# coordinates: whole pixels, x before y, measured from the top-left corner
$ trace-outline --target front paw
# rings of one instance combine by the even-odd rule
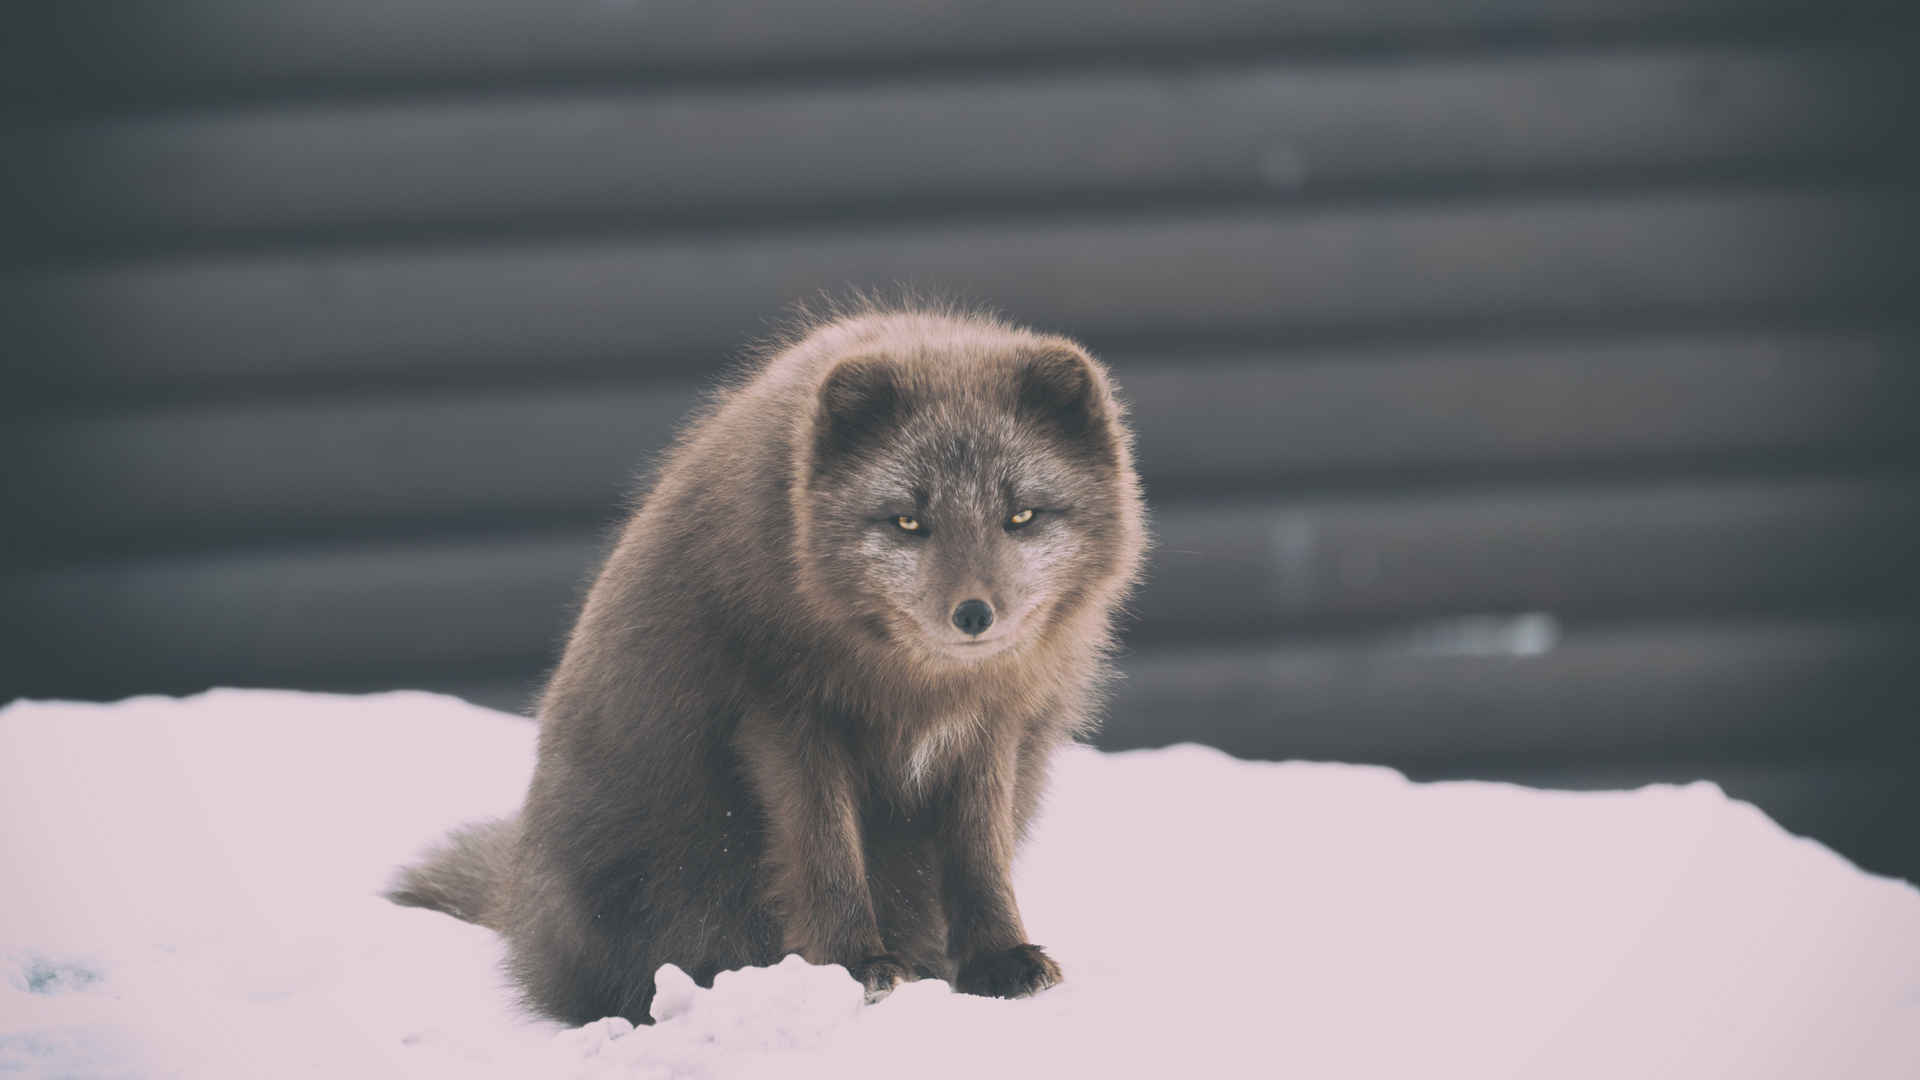
[[[1062,981],[1063,975],[1057,964],[1037,945],[1024,944],[1009,949],[976,955],[961,968],[955,986],[961,992],[974,995],[1007,998],[1022,997],[1037,993]]]
[[[897,984],[914,978],[908,969],[899,959],[889,954],[881,954],[847,966],[850,974],[865,988],[865,1000],[870,1004],[878,1001],[890,994]]]

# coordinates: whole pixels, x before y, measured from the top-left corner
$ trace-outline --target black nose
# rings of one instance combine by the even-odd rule
[[[990,627],[994,619],[993,611],[990,605],[980,599],[969,599],[959,604],[955,609],[952,616],[953,624],[963,632],[970,635],[978,635]]]

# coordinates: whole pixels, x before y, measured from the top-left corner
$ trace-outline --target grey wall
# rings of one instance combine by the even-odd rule
[[[7,463],[0,698],[193,691],[213,684],[440,688],[511,708],[530,700],[634,474],[714,376],[795,299],[904,284],[976,301],[1085,340],[1112,362],[1133,402],[1161,538],[1104,738],[1113,747],[1200,739],[1245,755],[1386,762],[1423,777],[1486,776],[1578,787],[1709,777],[1875,869],[1920,878],[1920,739],[1920,454],[1911,39],[1894,31],[1901,5],[1860,0],[1188,0],[1184,3],[518,3],[507,0],[182,0],[25,6],[0,44],[7,253],[0,283],[0,461]]]

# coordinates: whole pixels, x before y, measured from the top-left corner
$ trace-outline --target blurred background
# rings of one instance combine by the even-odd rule
[[[1112,365],[1132,402],[1160,543],[1136,606],[1104,746],[1205,741],[1242,756],[1388,763],[1418,778],[1474,777],[1580,789],[1706,777],[1874,870],[1920,879],[1920,355],[1916,355],[1915,50],[1900,3],[1848,0],[1214,0],[1137,4],[1068,0],[738,0],[176,0],[14,5],[0,50],[5,252],[0,274],[0,459],[5,469],[0,696],[111,698],[230,685],[356,690],[419,686],[519,710],[533,698],[635,477],[702,392],[797,299],[905,285],[994,306],[1014,319],[1080,337]]]

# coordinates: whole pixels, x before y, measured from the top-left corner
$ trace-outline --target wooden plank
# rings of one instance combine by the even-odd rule
[[[227,543],[259,536],[331,536],[346,528],[413,530],[536,521],[545,516],[610,520],[618,516],[636,480],[697,403],[701,394],[687,383],[641,388],[570,388],[303,401],[247,402],[24,419],[0,432],[0,453],[39,467],[19,470],[0,503],[35,525],[14,539],[18,548],[69,552]]]
[[[1723,758],[1808,755],[1869,747],[1912,749],[1911,719],[1920,704],[1920,634],[1912,623],[1765,622],[1733,625],[1635,625],[1566,633],[1549,648],[1500,654],[1411,648],[1402,643],[1360,648],[1331,643],[1144,652],[1126,659],[1127,683],[1115,696],[1101,742],[1112,749],[1201,740],[1239,756],[1389,762],[1404,766],[1472,760],[1644,761],[1653,755]]]
[[[1159,519],[1160,542],[1129,638],[1136,643],[1236,639],[1358,625],[1394,627],[1406,649],[1508,648],[1498,622],[1485,642],[1418,626],[1429,618],[1542,612],[1521,630],[1551,639],[1551,619],[1759,614],[1800,610],[1912,612],[1920,602],[1920,572],[1913,564],[1920,494],[1905,476],[1888,479],[1673,485],[1634,489],[1263,504],[1164,504]],[[533,667],[553,657],[597,556],[599,537],[575,531],[345,548],[276,548],[157,557],[18,573],[0,582],[13,639],[0,648],[0,679],[32,693],[77,693],[100,684],[130,689],[209,682],[289,680],[503,663]]]
[[[1920,573],[1905,567],[1920,544],[1920,483],[1904,475],[1882,479],[1720,483],[1678,482],[1567,490],[1423,494],[1330,500],[1170,505],[1157,526],[1156,580],[1135,602],[1142,632],[1156,637],[1252,635],[1343,621],[1530,611],[1579,617],[1873,606],[1920,611]]]
[[[738,222],[741,213],[852,215],[1097,197],[1260,196],[1560,178],[1594,179],[1887,157],[1903,147],[1900,110],[1887,107],[1908,81],[1906,58],[1886,49],[1661,49],[1462,59],[1026,75],[759,92],[610,93],[152,114],[0,133],[0,154],[11,163],[15,238],[54,248],[98,241],[200,243],[226,236],[466,226]]]
[[[1596,340],[1553,338],[1496,339],[1418,348],[1343,348],[1264,352],[1177,352],[1112,357],[1133,407],[1139,461],[1154,497],[1348,483],[1479,480],[1600,467],[1691,467],[1758,462],[1770,469],[1839,455],[1910,461],[1920,446],[1912,411],[1920,396],[1913,337],[1901,331],[1704,333]],[[699,397],[690,382],[623,384],[175,406],[26,417],[0,427],[0,459],[18,463],[0,500],[0,512],[24,525],[10,538],[15,551],[71,559],[87,553],[240,541],[259,536],[327,536],[344,529],[419,530],[564,517],[585,521],[615,517],[636,473],[661,449]]]
[[[1176,497],[1193,487],[1238,481],[1271,489],[1375,479],[1403,483],[1426,478],[1501,478],[1521,473],[1663,462],[1681,471],[1733,461],[1763,461],[1778,470],[1805,454],[1862,451],[1896,461],[1920,442],[1912,411],[1920,399],[1920,369],[1912,362],[1917,342],[1905,331],[1780,332],[1755,330],[1576,339],[1556,336],[1486,338],[1418,347],[1298,348],[1232,355],[1198,350],[1112,358],[1133,408],[1138,457],[1156,498]]]
[[[258,385],[289,377],[353,377],[618,366],[620,371],[706,371],[787,305],[829,291],[903,283],[992,304],[1020,320],[1081,335],[1100,348],[1139,335],[1291,334],[1412,326],[1654,320],[1896,304],[1914,276],[1914,206],[1894,193],[1721,192],[1667,193],[1321,210],[1302,214],[1255,211],[1130,218],[772,234],[636,246],[620,243],[291,254],[124,263],[0,274],[0,334],[19,355],[49,359],[19,374],[28,387],[72,393],[223,382]]]
[[[6,656],[0,659],[0,699],[24,695],[110,695],[216,684],[302,683],[301,679],[491,663],[536,666],[557,655],[597,550],[596,540],[572,531],[556,536],[415,543],[369,549],[248,551],[192,554],[0,579],[0,600],[8,611]]]
[[[0,86],[12,96],[150,101],[168,96],[457,84],[503,85],[589,79],[631,81],[670,78],[843,72],[928,65],[1148,56],[1210,48],[1353,46],[1378,48],[1384,42],[1603,37],[1846,25],[1889,9],[1883,0],[1483,0],[1459,4],[1430,4],[1415,0],[1193,0],[1180,4],[1107,4],[1092,0],[1007,5],[986,0],[837,0],[831,3],[740,2],[719,7],[696,0],[657,0],[644,4],[584,2],[534,7],[508,0],[275,0],[192,0],[151,8],[102,0],[70,0],[26,12],[0,56]]]

